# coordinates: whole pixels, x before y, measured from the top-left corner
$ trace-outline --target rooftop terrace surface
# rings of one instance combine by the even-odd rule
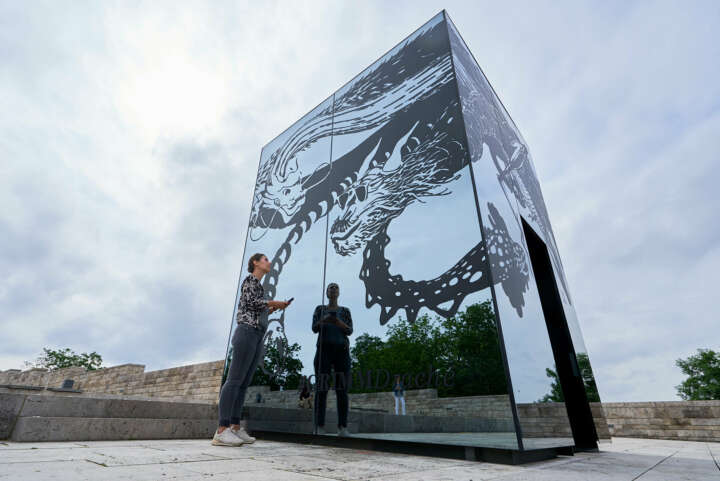
[[[579,453],[574,456],[517,466],[340,448],[297,444],[263,440],[236,448],[210,446],[210,440],[178,440],[22,443],[0,442],[0,480],[96,480],[101,481],[124,480],[285,480],[292,481],[359,480],[517,480],[642,480],[720,480],[720,443],[613,438],[613,442],[601,444],[599,453]]]

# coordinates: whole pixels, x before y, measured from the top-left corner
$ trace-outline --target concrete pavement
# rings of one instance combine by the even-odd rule
[[[468,461],[396,454],[258,440],[255,444],[234,448],[211,446],[208,440],[111,441],[26,443],[0,442],[0,480],[93,480],[102,481],[125,480],[248,480],[255,481],[276,480],[299,481],[342,480],[391,480],[395,481],[486,480],[517,481],[616,480],[631,481],[720,480],[720,444],[696,442],[614,438],[612,443],[602,443],[600,453],[580,453],[573,456],[519,466],[511,466]]]

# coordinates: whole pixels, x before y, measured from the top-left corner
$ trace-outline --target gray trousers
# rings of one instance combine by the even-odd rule
[[[229,367],[227,379],[221,390],[218,407],[219,413],[219,425],[227,427],[232,424],[239,424],[247,388],[252,379],[263,352],[262,340],[264,335],[263,331],[243,323],[238,323],[232,338],[232,359]]]

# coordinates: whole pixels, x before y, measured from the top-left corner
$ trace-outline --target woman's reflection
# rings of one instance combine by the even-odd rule
[[[318,430],[318,434],[325,434],[325,413],[328,388],[331,366],[335,371],[335,388],[337,400],[338,422],[338,436],[347,436],[348,398],[347,392],[350,375],[349,335],[353,333],[353,327],[350,309],[338,305],[339,287],[336,283],[330,283],[327,287],[326,295],[329,301],[327,305],[318,305],[313,313],[312,331],[319,334],[317,342],[317,348],[314,360],[315,374],[318,392],[315,401],[315,410]]]

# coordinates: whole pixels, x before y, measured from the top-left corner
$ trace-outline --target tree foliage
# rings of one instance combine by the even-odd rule
[[[441,320],[441,331],[438,339],[440,351],[441,367],[444,372],[454,371],[454,385],[452,389],[438,389],[441,394],[458,396],[507,394],[506,377],[500,351],[500,346],[494,313],[489,300],[484,302],[471,305],[457,316]]]
[[[576,357],[578,365],[583,382],[588,402],[600,402],[599,394],[594,376],[587,353],[578,353]],[[546,375],[553,380],[551,384],[551,391],[537,402],[564,402],[564,397],[558,375],[555,370],[546,368]]]
[[[275,342],[267,343],[265,349],[264,364],[265,370],[268,374],[258,365],[250,385],[269,385],[271,390],[279,390],[282,385],[283,390],[297,389],[302,379],[302,372],[303,365],[298,356],[301,346],[297,343],[288,346],[287,342],[282,338],[277,338]]]
[[[697,354],[689,356],[687,359],[677,359],[676,364],[687,377],[680,385],[676,386],[679,396],[685,400],[720,400],[720,353],[709,349],[698,349]]]
[[[371,386],[353,381],[351,392],[389,391],[395,374],[415,379],[419,374],[426,384],[418,386],[405,386],[414,388],[437,387],[439,396],[457,396],[507,394],[505,375],[500,352],[495,317],[489,300],[468,306],[465,310],[450,318],[419,316],[413,324],[402,318],[387,327],[386,341],[366,333],[357,337],[351,351],[352,371],[361,374],[364,379],[368,370],[375,376],[382,377],[383,370],[388,372],[389,384],[375,383]],[[431,370],[435,380],[442,379],[440,383],[430,381],[431,386],[427,386]]]
[[[25,362],[27,366],[52,370],[70,367],[83,367],[87,370],[95,370],[101,367],[102,363],[102,357],[97,352],[76,354],[73,350],[68,348],[55,350],[53,349],[43,348],[43,355],[33,362]]]

